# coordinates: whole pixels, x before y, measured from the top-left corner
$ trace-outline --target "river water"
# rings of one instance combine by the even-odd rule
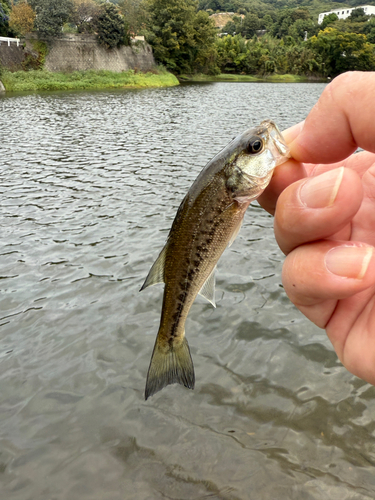
[[[309,323],[290,303],[283,290],[280,277],[283,257],[273,238],[273,218],[252,203],[239,236],[220,261],[217,274],[216,308],[198,298],[189,315],[186,328],[196,372],[196,390],[171,385],[145,402],[143,396],[145,379],[160,317],[162,285],[138,292],[150,267],[162,247],[180,201],[204,164],[238,133],[268,117],[274,119],[282,129],[303,119],[321,94],[325,84],[216,83],[137,91],[48,93],[7,95],[0,98],[1,129],[0,210],[0,498],[10,500],[182,500],[199,499],[252,500],[285,499],[354,500],[375,498],[375,388],[349,374],[338,361],[324,332]]]

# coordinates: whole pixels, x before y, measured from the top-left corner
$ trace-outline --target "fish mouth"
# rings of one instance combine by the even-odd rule
[[[280,159],[277,164],[285,162],[285,159],[291,157],[290,151],[288,146],[283,136],[275,122],[271,120],[265,120],[261,122],[260,127],[264,131],[262,132],[267,134],[273,143],[277,150],[280,156]]]

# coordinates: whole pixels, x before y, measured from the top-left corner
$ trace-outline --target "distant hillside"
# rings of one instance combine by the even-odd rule
[[[207,10],[209,14],[220,13],[237,13],[244,14],[247,12],[251,12],[261,17],[266,13],[274,12],[281,9],[288,8],[292,9],[299,8],[307,8],[313,17],[317,19],[319,13],[342,8],[355,7],[363,5],[375,5],[375,0],[366,1],[356,0],[335,1],[327,0],[199,0],[199,8],[202,10]]]
[[[210,15],[210,18],[214,21],[216,28],[221,29],[230,21],[232,20],[233,16],[235,16],[245,18],[244,14],[240,14],[232,12],[226,12],[224,13],[217,13]]]

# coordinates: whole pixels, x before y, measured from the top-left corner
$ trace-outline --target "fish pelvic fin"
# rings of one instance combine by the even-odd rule
[[[168,343],[163,345],[156,341],[148,372],[145,390],[145,400],[169,384],[178,383],[190,389],[194,389],[195,379],[194,368],[188,344],[185,336],[181,342]]]

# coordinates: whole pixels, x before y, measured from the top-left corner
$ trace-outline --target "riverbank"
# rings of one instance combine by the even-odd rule
[[[50,91],[61,90],[91,90],[110,89],[133,88],[165,87],[178,85],[179,83],[176,77],[170,73],[161,69],[146,73],[136,72],[131,70],[118,73],[104,70],[77,71],[68,73],[58,72],[52,72],[41,70],[11,72],[3,70],[1,77],[3,83],[6,91],[31,91],[46,90]]]
[[[289,74],[281,75],[277,74],[261,76],[255,75],[229,74],[210,75],[200,74],[195,75],[180,75],[179,78],[180,82],[246,82],[276,82],[295,83],[318,82],[326,82],[326,78],[310,77]]]

